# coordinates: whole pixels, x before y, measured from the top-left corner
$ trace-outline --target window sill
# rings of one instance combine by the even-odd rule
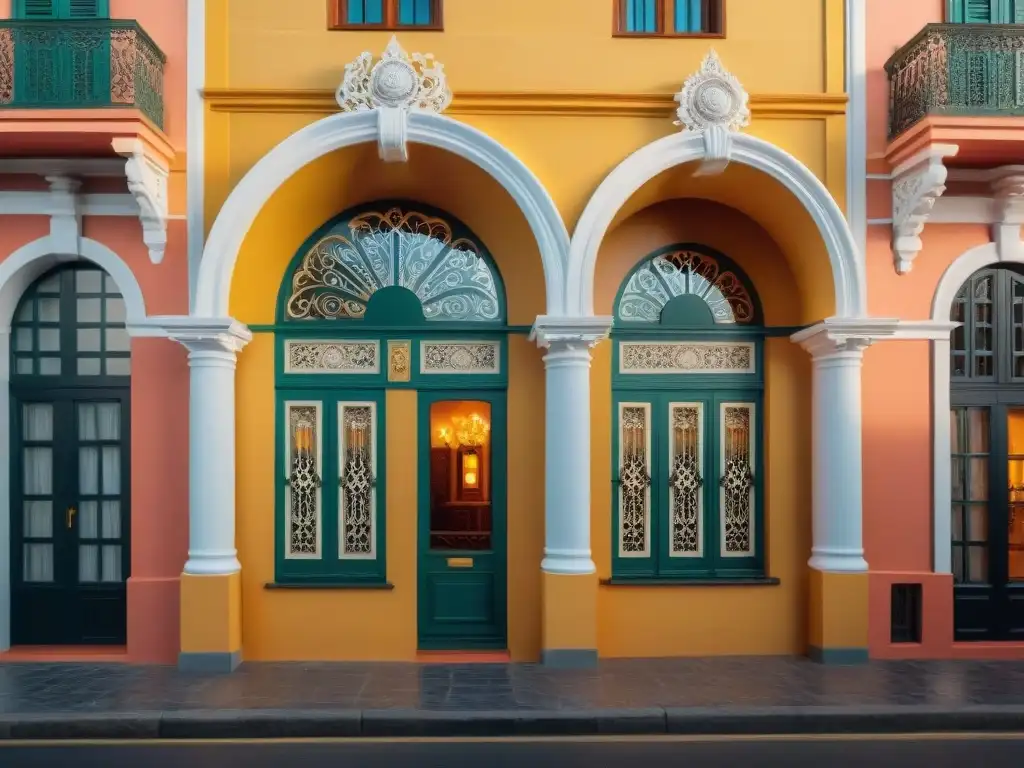
[[[330,581],[328,582],[268,582],[263,587],[268,590],[380,590],[389,591],[394,589],[394,585],[389,582],[363,582],[341,581]]]
[[[614,577],[600,580],[601,586],[622,587],[710,587],[749,586],[779,586],[781,582],[780,578],[770,577],[744,577],[704,578],[631,578]]]
[[[328,25],[328,31],[362,31],[371,32],[375,31],[408,32],[444,32],[443,27],[439,25],[396,25],[374,24],[357,24],[339,23]]]
[[[628,38],[649,39],[723,39],[727,36],[721,32],[689,32],[685,33],[669,32],[620,32],[618,31],[613,33],[613,38],[624,39]]]

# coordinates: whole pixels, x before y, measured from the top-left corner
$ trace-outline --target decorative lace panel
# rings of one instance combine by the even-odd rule
[[[650,404],[624,404],[619,405],[620,437],[619,501],[620,512],[619,553],[621,557],[647,557],[650,553],[650,488],[651,484],[650,465]]]
[[[404,341],[388,340],[388,381],[402,383],[411,381],[411,341]]]
[[[286,494],[287,528],[286,557],[291,558],[320,558],[321,524],[321,410],[319,403],[290,403],[285,404],[288,429],[287,436],[287,478],[288,490]]]
[[[364,318],[370,297],[381,288],[399,286],[411,290],[420,299],[426,320],[467,321],[482,322],[502,320],[498,283],[480,245],[466,238],[455,238],[451,224],[440,218],[395,207],[385,211],[372,211],[361,214],[338,226],[314,245],[304,256],[292,279],[292,292],[286,307],[287,320]]]
[[[11,28],[0,28],[0,105],[6,105],[12,103],[14,96],[14,42]]]
[[[429,342],[423,341],[421,345],[421,373],[428,374],[495,374],[500,372],[500,342]]]
[[[711,373],[754,373],[756,368],[755,344],[745,342],[707,343],[703,342],[619,342],[620,355],[619,368],[621,373],[636,374],[688,374]]]
[[[325,374],[353,373],[358,374],[379,374],[379,344],[376,340],[368,341],[290,341],[285,341],[285,373]]]
[[[750,323],[754,318],[754,303],[743,281],[732,271],[721,269],[717,261],[709,255],[689,250],[681,250],[651,258],[630,276],[618,305],[617,320],[656,324],[660,322],[661,312],[671,299],[684,295],[695,295],[704,300],[711,310],[716,324]]]
[[[703,471],[702,446],[703,406],[698,403],[671,403],[669,407],[670,449],[669,479],[670,493],[670,555],[674,557],[700,557],[703,553],[702,502]]]
[[[749,556],[754,555],[754,502],[753,449],[754,405],[745,403],[726,403],[721,406],[722,429],[720,434],[721,446],[721,533],[722,539],[721,554],[726,557]]]
[[[375,554],[376,512],[375,506],[376,462],[375,452],[376,408],[375,403],[339,403],[340,520],[340,558],[373,558]]]

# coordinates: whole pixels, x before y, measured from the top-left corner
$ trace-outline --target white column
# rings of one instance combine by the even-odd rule
[[[608,334],[610,317],[567,318],[542,316],[537,318],[532,337],[547,351],[544,357],[546,375],[545,450],[545,545],[542,571],[554,574],[589,574],[595,572],[590,545],[591,504],[590,348]]]
[[[235,541],[235,374],[237,353],[251,338],[250,331],[232,319],[182,318],[168,328],[169,335],[189,349],[190,383],[189,433],[189,550],[184,573],[196,575],[223,575],[240,571]]]
[[[864,348],[868,342],[860,339],[848,339],[837,342],[820,338],[808,346],[813,355],[812,498],[813,522],[813,542],[810,566],[818,571],[855,573],[868,571],[863,549],[862,476],[862,424],[861,373]]]
[[[950,376],[950,340],[948,332],[945,337],[932,341],[932,364],[933,444],[933,572],[941,574],[952,574],[951,520],[952,498],[951,473]]]

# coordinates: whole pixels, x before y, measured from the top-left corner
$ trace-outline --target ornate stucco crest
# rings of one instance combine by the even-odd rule
[[[705,159],[696,175],[709,175],[721,173],[728,164],[731,147],[731,134],[738,131],[750,124],[749,96],[737,78],[725,69],[713,48],[704,59],[699,70],[688,78],[674,99],[679,103],[675,125],[703,136],[705,143]]]
[[[343,81],[336,92],[336,99],[342,110],[349,112],[377,111],[379,130],[378,142],[381,159],[390,162],[405,162],[408,158],[406,132],[408,112],[415,111],[442,113],[452,101],[452,93],[448,86],[442,65],[435,60],[432,54],[407,54],[394,36],[376,63],[371,52],[364,52],[346,67]]]

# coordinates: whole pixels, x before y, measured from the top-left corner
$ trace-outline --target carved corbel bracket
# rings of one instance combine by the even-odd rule
[[[842,355],[859,357],[867,347],[876,341],[894,337],[899,327],[899,320],[894,318],[845,318],[831,317],[813,326],[804,329],[794,334],[789,338],[809,352],[814,360],[820,361]]]
[[[896,272],[904,275],[911,270],[913,261],[920,252],[923,246],[920,236],[930,216],[935,203],[945,191],[948,172],[944,162],[946,158],[956,155],[959,148],[955,145],[933,145],[914,156],[896,168],[892,176],[893,229],[892,247]]]
[[[112,147],[116,153],[126,158],[125,172],[129,191],[139,208],[139,217],[143,231],[143,240],[148,249],[151,261],[157,265],[163,260],[167,241],[168,203],[167,188],[169,169],[146,154],[145,146],[141,140],[130,138],[114,138]]]
[[[675,125],[702,136],[704,143],[704,157],[694,175],[699,177],[721,174],[729,164],[732,147],[732,134],[750,124],[749,96],[737,78],[724,67],[715,51],[711,50],[702,63],[700,70],[689,77],[675,98],[679,104]]]
[[[376,64],[371,53],[365,52],[346,66],[343,81],[336,91],[336,100],[343,111],[350,112],[376,111],[378,115],[378,150],[380,158],[386,162],[406,162],[408,158],[408,116],[411,111],[442,113],[452,101],[452,93],[447,84],[442,65],[430,54],[407,54],[394,36]]]

